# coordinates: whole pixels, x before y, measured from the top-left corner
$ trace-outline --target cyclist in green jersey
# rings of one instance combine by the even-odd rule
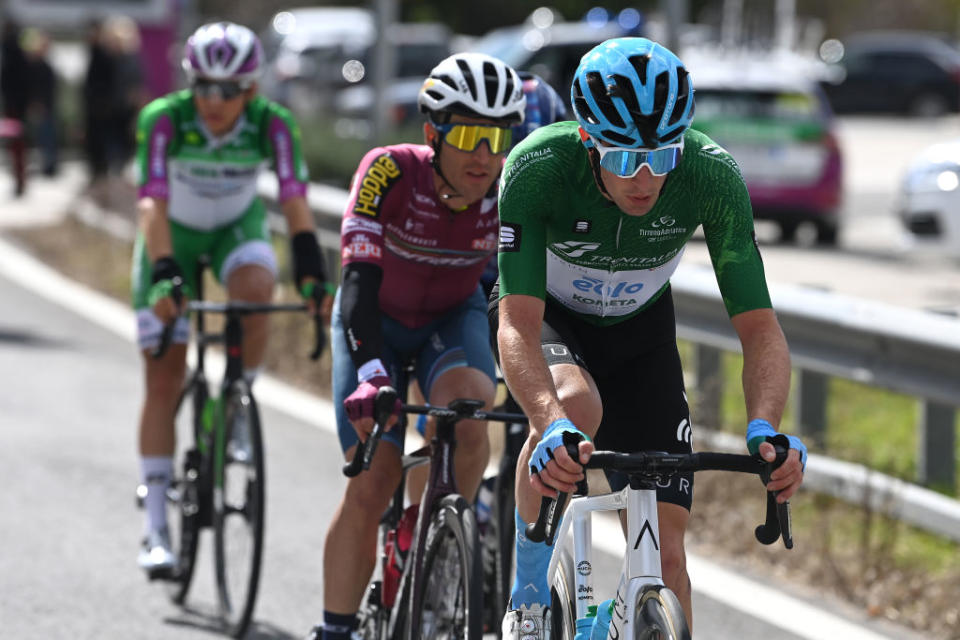
[[[694,230],[702,227],[723,299],[744,353],[743,384],[748,417],[747,448],[771,461],[775,456],[767,438],[776,435],[787,397],[791,370],[787,343],[771,306],[753,227],[749,197],[737,165],[725,150],[689,127],[694,111],[694,89],[685,67],[671,51],[644,38],[618,38],[602,42],[582,58],[570,90],[576,122],[557,123],[537,130],[508,155],[500,193],[499,283],[491,298],[491,323],[498,324],[497,337],[501,367],[511,392],[529,417],[531,429],[517,471],[517,571],[503,630],[505,638],[531,640],[550,637],[549,592],[546,573],[551,548],[524,538],[524,523],[535,520],[540,496],[573,491],[593,448],[690,452],[692,430],[676,342],[675,321],[669,281]],[[665,582],[679,597],[689,619],[692,611],[683,540],[692,501],[692,473],[658,488],[661,557]],[[789,459],[774,473],[768,487],[786,501],[801,485],[806,452],[800,440],[790,435]],[[563,442],[578,442],[579,460],[570,458]],[[623,477],[609,475],[612,490],[626,486]]]
[[[279,182],[278,196],[291,239],[294,275],[299,291],[328,318],[332,299],[324,294],[325,276],[313,222],[305,197],[309,177],[301,155],[300,132],[288,111],[257,94],[257,79],[263,67],[263,50],[257,37],[245,26],[224,22],[202,25],[187,41],[182,62],[190,87],[154,100],[139,113],[137,140],[140,230],[135,245],[132,269],[133,304],[138,320],[138,340],[145,361],[146,389],[139,427],[142,482],[145,492],[146,532],[137,563],[152,575],[174,566],[166,525],[165,490],[171,479],[176,404],[185,374],[185,356],[189,325],[174,294],[176,280],[185,283],[184,292],[189,296],[200,257],[206,258],[231,299],[267,303],[272,296],[277,272],[264,206],[257,194],[257,177],[264,167],[272,164]],[[267,338],[267,318],[262,315],[244,319],[244,368],[251,381],[263,357]],[[173,323],[173,344],[161,359],[150,356],[166,326]],[[231,443],[240,449],[233,454],[242,455],[243,442]]]

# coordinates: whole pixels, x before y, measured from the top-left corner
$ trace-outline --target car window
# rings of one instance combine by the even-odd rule
[[[769,119],[789,121],[808,121],[818,119],[821,112],[820,104],[815,95],[798,91],[733,91],[709,89],[695,89],[696,107],[696,119]]]
[[[873,57],[875,63],[887,73],[892,74],[916,77],[928,77],[941,75],[942,71],[935,63],[928,58],[920,54],[909,52],[890,52],[877,54]]]

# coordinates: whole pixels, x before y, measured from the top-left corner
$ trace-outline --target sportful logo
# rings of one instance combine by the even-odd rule
[[[515,252],[520,250],[521,226],[516,224],[502,223],[499,230],[499,251],[504,252]]]
[[[679,424],[677,429],[676,436],[677,440],[683,442],[690,442],[692,433],[692,429],[688,419],[684,417]]]
[[[705,153],[712,155],[720,155],[726,153],[726,150],[716,144],[708,144],[703,146],[701,150]]]
[[[566,242],[555,243],[552,245],[555,250],[570,258],[575,258],[580,257],[587,252],[596,250],[600,247],[600,243],[577,241],[570,241]]]

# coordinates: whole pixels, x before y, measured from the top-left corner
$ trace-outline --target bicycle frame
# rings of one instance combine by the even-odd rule
[[[577,620],[586,617],[589,606],[597,604],[594,594],[592,571],[592,513],[598,511],[614,511],[627,509],[627,541],[634,540],[633,547],[625,543],[625,554],[614,603],[609,635],[614,638],[635,638],[633,606],[640,592],[648,585],[663,585],[662,575],[656,493],[654,489],[633,489],[628,486],[618,492],[592,496],[577,496],[570,501],[556,538],[558,546],[564,543],[568,531],[572,532],[573,539]],[[560,555],[555,552],[551,558],[548,575],[555,575]]]

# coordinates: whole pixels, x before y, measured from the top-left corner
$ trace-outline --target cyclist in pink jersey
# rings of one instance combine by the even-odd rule
[[[525,100],[517,72],[497,59],[479,53],[461,53],[441,61],[424,82],[417,101],[426,117],[423,145],[406,144],[375,148],[364,156],[355,175],[341,229],[342,280],[332,317],[333,392],[341,446],[347,459],[352,459],[357,443],[373,430],[373,400],[379,386],[397,384],[398,372],[412,362],[417,383],[430,404],[444,405],[459,397],[482,399],[489,408],[495,398],[495,366],[490,348],[485,296],[478,282],[498,242],[497,183],[504,157],[511,144],[511,127],[523,121]],[[327,534],[324,552],[324,622],[312,631],[312,639],[346,640],[356,624],[356,614],[375,565],[378,522],[401,478],[402,429],[392,429],[386,433],[368,471],[350,479]],[[484,423],[465,421],[458,424],[455,467],[460,491],[470,497],[476,492],[490,452]]]

